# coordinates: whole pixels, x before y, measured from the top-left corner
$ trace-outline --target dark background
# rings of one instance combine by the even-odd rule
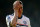
[[[34,27],[40,27],[40,0],[20,0],[22,1],[24,6],[23,10],[23,14],[28,17],[30,18],[31,26]],[[13,12],[13,2],[16,0],[0,0],[0,27],[7,27],[6,22],[6,15],[12,14]]]

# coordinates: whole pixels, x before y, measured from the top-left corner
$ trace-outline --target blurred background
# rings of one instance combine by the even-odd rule
[[[22,1],[24,6],[23,7],[23,14],[29,18],[31,23],[31,26],[34,27],[40,27],[40,0],[20,0]],[[0,27],[7,27],[6,22],[6,16],[13,13],[13,2],[17,0],[0,0]]]

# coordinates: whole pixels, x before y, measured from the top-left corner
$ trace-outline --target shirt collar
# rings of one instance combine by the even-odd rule
[[[22,15],[21,17],[18,17],[18,19],[22,19]]]

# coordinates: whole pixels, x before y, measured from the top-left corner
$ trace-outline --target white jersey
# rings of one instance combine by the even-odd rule
[[[16,27],[32,27],[30,26],[30,22],[29,18],[23,15],[22,15],[21,19],[19,19],[18,18]],[[10,24],[9,24],[12,20],[14,17],[13,18],[14,15],[13,14],[11,15],[6,16],[6,18],[7,26],[10,27]]]

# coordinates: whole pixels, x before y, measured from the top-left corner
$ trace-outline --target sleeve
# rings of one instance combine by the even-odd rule
[[[10,27],[9,22],[10,24],[10,20],[11,22],[9,15],[8,17],[7,15],[6,20],[7,27]]]
[[[31,27],[29,17],[28,19],[28,27]]]

